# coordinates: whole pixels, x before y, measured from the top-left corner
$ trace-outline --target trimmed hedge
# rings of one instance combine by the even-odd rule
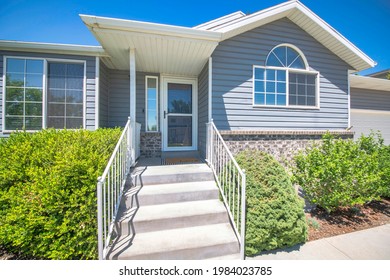
[[[271,156],[263,152],[255,150],[247,150],[237,154],[236,159],[241,168],[246,170],[246,179],[247,214],[246,223],[246,255],[254,255],[259,253],[264,250],[270,250],[285,247],[292,246],[306,241],[308,233],[305,215],[303,210],[304,202],[297,196],[287,173],[285,169]]]
[[[73,131],[65,130],[45,130],[33,134],[21,132],[13,134],[7,139],[0,140],[0,244],[11,252],[17,252],[32,258],[45,259],[97,259],[96,191],[96,184],[97,178],[103,171],[121,133],[120,129],[100,129],[96,131],[78,130]]]
[[[389,148],[383,145],[383,140],[380,135],[371,133],[369,136],[361,136],[357,141],[338,139],[329,134],[324,135],[321,143],[314,144],[304,152],[300,152],[295,158],[295,166],[293,170],[294,178],[294,182],[300,185],[304,191],[307,199],[312,203],[316,204],[329,212],[333,211],[339,207],[350,207],[356,205],[361,205],[389,194],[389,175],[390,167]]]

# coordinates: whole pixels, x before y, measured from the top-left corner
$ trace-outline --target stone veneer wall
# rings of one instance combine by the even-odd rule
[[[159,132],[141,132],[140,138],[140,142],[141,156],[148,157],[161,157],[162,144],[162,140],[161,133]]]
[[[220,131],[221,135],[234,155],[245,149],[255,149],[264,151],[272,155],[281,163],[286,166],[293,158],[297,153],[299,151],[304,149],[313,143],[313,141],[318,142],[327,131],[318,130],[320,131]],[[350,131],[328,131],[332,134],[342,138],[343,139],[353,139],[354,133]]]

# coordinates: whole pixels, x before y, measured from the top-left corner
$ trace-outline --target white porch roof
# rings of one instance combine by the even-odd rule
[[[80,15],[81,18],[103,47],[110,56],[102,59],[111,68],[123,70],[129,70],[129,49],[135,49],[136,67],[138,71],[169,74],[175,75],[196,76],[199,74],[219,42],[221,37],[221,33],[212,31],[197,30],[190,28],[152,23],[84,15]]]
[[[350,86],[353,88],[357,88],[374,90],[378,90],[390,92],[390,80],[378,78],[368,77],[366,76],[350,75]]]
[[[137,21],[101,17],[86,15],[79,15],[110,57],[102,59],[110,67],[116,69],[129,69],[129,49],[136,49],[136,59],[137,71],[194,76],[198,75],[219,42],[223,41],[258,27],[285,17],[289,19],[300,27],[335,54],[351,66],[351,70],[360,71],[377,65],[374,61],[309,9],[297,0],[292,0],[249,15],[239,12],[233,13],[191,28]]]

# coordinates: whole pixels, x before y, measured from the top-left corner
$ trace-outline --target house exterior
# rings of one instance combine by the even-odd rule
[[[160,156],[162,152],[175,151],[199,151],[203,156],[206,151],[206,123],[213,121],[234,153],[246,147],[264,149],[272,153],[278,158],[289,158],[296,150],[304,147],[309,140],[318,139],[327,131],[348,138],[352,138],[350,105],[360,102],[351,101],[351,73],[374,67],[376,63],[299,1],[288,1],[279,5],[248,15],[237,12],[191,28],[86,15],[79,16],[102,46],[84,46],[0,41],[0,136],[6,136],[13,131],[23,129],[34,131],[44,128],[82,128],[94,130],[100,127],[124,126],[129,116],[141,125],[141,154],[148,157]],[[379,93],[386,103],[389,97]]]

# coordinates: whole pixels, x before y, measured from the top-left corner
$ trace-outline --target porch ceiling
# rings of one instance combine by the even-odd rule
[[[81,15],[83,21],[95,36],[109,56],[102,59],[110,68],[124,70],[129,70],[129,49],[135,49],[136,65],[136,70],[144,72],[170,74],[174,75],[197,76],[218,44],[220,37],[220,33],[209,31],[196,30],[189,28],[125,20],[103,18],[101,17]]]

